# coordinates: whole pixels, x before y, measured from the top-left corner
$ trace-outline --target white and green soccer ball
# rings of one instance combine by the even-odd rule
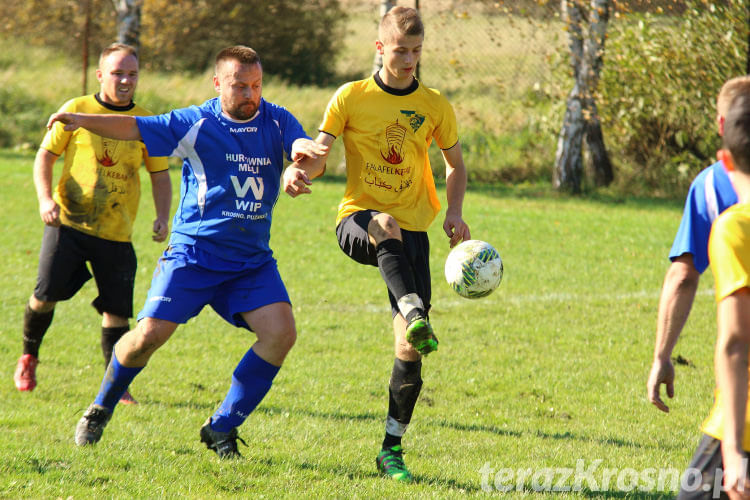
[[[495,248],[487,242],[479,240],[467,240],[456,246],[448,255],[445,265],[445,278],[454,291],[463,297],[474,299],[484,297],[493,292],[501,283],[503,275],[503,265],[501,257]]]

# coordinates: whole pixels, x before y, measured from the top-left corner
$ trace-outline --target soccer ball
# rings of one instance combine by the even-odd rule
[[[467,240],[456,246],[448,255],[445,265],[445,278],[454,291],[463,297],[474,299],[484,297],[493,292],[499,285],[503,276],[503,265],[500,255],[494,247],[485,241],[477,240]]]

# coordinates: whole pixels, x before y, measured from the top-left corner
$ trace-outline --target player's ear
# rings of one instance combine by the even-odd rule
[[[213,78],[214,87],[217,93],[220,93],[221,89],[220,83],[219,79],[217,75],[214,75]]]
[[[102,76],[103,74],[101,69],[97,68],[95,72],[97,80],[101,83],[102,81]]]
[[[718,131],[720,136],[723,136],[724,133],[725,117],[721,115],[717,115],[717,117]]]
[[[734,171],[735,169],[732,156],[729,150],[725,149],[721,149],[717,151],[717,159],[722,162],[726,170],[730,172]]]
[[[383,49],[384,45],[382,41],[378,40],[375,41],[376,51],[381,55],[382,55],[384,51]]]

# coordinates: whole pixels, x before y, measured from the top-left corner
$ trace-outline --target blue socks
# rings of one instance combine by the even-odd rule
[[[241,360],[233,374],[231,386],[222,404],[212,417],[210,426],[214,430],[220,432],[229,432],[234,428],[239,427],[260,402],[271,388],[272,382],[280,368],[275,366],[260,358],[251,348]]]
[[[94,402],[95,404],[103,406],[113,412],[115,406],[123,395],[134,378],[144,367],[126,367],[121,365],[113,352],[99,391]]]

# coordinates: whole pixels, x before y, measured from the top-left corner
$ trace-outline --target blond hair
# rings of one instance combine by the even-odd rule
[[[739,94],[750,95],[750,76],[746,76],[742,76],[734,77],[724,83],[719,92],[716,105],[718,117],[726,117],[729,111],[732,100]]]
[[[132,46],[127,44],[121,43],[112,43],[103,49],[100,55],[99,60],[99,66],[101,67],[103,62],[106,57],[115,52],[121,51],[126,53],[126,54],[134,56],[137,61],[138,57],[137,50]]]
[[[401,6],[397,6],[388,11],[382,18],[379,26],[378,35],[381,42],[386,43],[392,41],[397,35],[424,36],[424,26],[418,13],[415,9]]]

